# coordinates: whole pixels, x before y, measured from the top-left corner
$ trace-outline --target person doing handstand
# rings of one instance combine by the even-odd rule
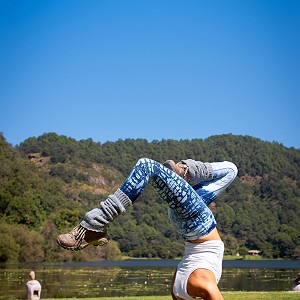
[[[82,221],[71,232],[59,235],[56,240],[60,246],[69,250],[80,250],[90,245],[103,245],[107,243],[107,227],[118,215],[125,212],[127,207],[131,205],[137,200],[148,183],[154,187],[158,194],[168,205],[168,214],[171,222],[181,234],[185,241],[184,256],[179,263],[172,280],[172,287],[171,291],[173,299],[195,299],[195,297],[201,297],[206,300],[224,300],[217,285],[220,279],[222,271],[222,262],[224,250],[224,245],[217,230],[215,218],[208,206],[234,179],[237,174],[237,167],[229,161],[206,163],[189,159],[176,163],[170,159],[163,164],[148,158],[140,158],[123,184],[116,192],[100,203],[99,207],[93,209],[86,213]]]

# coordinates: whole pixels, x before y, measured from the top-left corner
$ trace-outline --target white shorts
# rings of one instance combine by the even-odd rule
[[[182,259],[178,265],[173,288],[173,292],[175,296],[185,299],[196,299],[188,295],[187,290],[187,285],[188,279],[191,273],[197,269],[207,269],[213,272],[216,279],[216,283],[218,283],[221,277],[222,271],[222,264],[224,249],[224,243],[219,240],[213,240],[200,243],[185,242],[185,251],[184,255]]]

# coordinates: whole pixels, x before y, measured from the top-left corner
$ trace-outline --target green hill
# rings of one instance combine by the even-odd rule
[[[111,241],[107,246],[100,248],[91,247],[83,251],[74,253],[60,249],[56,244],[56,235],[70,229],[80,221],[85,212],[95,206],[122,183],[139,157],[149,157],[162,162],[168,159],[178,160],[188,158],[205,161],[231,160],[238,166],[239,172],[237,179],[217,200],[211,207],[216,217],[225,245],[225,254],[245,253],[249,249],[258,249],[266,258],[300,258],[300,183],[299,179],[300,151],[293,148],[287,148],[280,144],[265,142],[249,136],[219,135],[205,139],[183,140],[165,140],[148,142],[144,139],[129,139],[101,144],[90,139],[78,141],[52,132],[38,137],[29,138],[16,147],[10,146],[0,134],[0,235],[0,261],[62,261],[112,259],[120,257],[120,254],[136,257],[150,257],[173,258],[182,254],[182,239],[169,223],[167,216],[167,207],[155,194],[151,187],[147,187],[139,201],[123,215],[110,225],[109,234]]]

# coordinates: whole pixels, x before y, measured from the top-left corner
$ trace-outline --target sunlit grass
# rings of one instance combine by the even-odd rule
[[[300,293],[292,292],[221,292],[225,300],[275,300],[273,299],[280,300],[300,300]],[[80,298],[86,300],[169,300],[172,298],[169,296],[139,296],[135,297],[112,297],[84,298]],[[44,299],[45,300],[55,300],[54,298]],[[62,300],[70,300],[70,298],[63,298]],[[76,299],[75,297],[71,299]]]

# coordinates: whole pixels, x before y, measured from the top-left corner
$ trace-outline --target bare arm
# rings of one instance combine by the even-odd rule
[[[187,288],[188,294],[192,296],[193,297],[199,296],[203,298],[205,300],[224,300],[218,288],[214,274],[210,270],[204,269],[196,269],[190,276],[188,280]]]

